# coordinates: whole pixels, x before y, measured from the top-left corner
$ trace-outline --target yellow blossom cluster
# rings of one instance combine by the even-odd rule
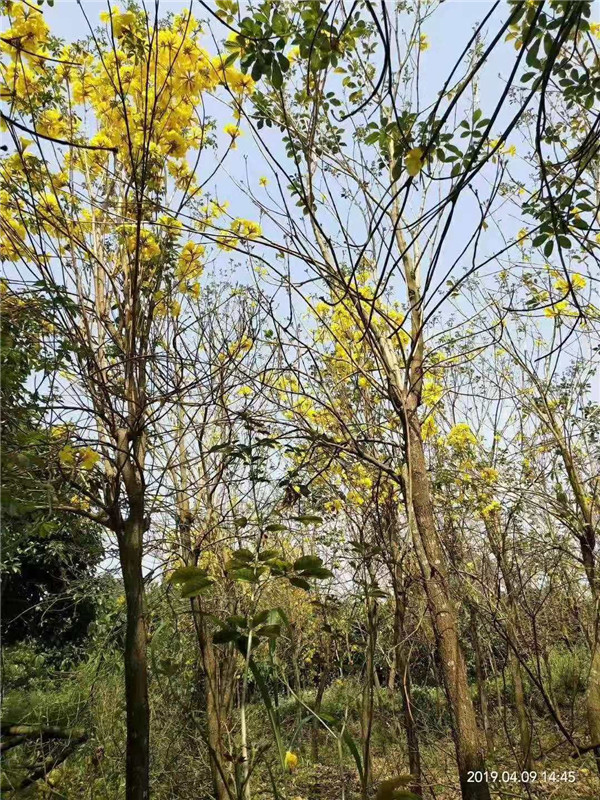
[[[9,195],[6,191],[0,191],[0,261],[17,261],[22,250],[22,247],[26,237],[26,230],[20,218],[18,207],[12,201]]]
[[[470,427],[467,423],[459,423],[454,425],[446,438],[446,443],[452,448],[460,451],[467,449],[472,445],[477,444],[477,439]]]
[[[47,55],[46,45],[49,37],[49,28],[43,16],[37,8],[30,4],[7,0],[3,5],[2,9],[9,22],[9,27],[3,31],[0,49],[13,55],[20,52],[25,60],[32,62],[40,62],[36,55]]]
[[[59,460],[62,466],[66,468],[80,468],[86,471],[91,471],[100,459],[100,455],[91,448],[87,447],[80,448],[76,448],[67,443],[59,452]]]
[[[191,281],[197,281],[202,275],[204,268],[204,259],[206,248],[201,244],[189,240],[181,249],[175,273],[177,279],[185,284]],[[185,287],[186,286],[182,286],[182,291]]]
[[[237,219],[219,229],[215,223],[226,212],[227,204],[208,198],[202,203],[192,166],[204,148],[214,146],[214,122],[204,116],[205,96],[225,87],[231,99],[236,123],[226,133],[240,135],[241,104],[254,90],[254,80],[226,63],[221,55],[212,56],[203,46],[203,26],[186,10],[150,27],[144,9],[112,7],[100,16],[105,31],[86,47],[80,43],[62,45],[52,36],[43,12],[32,3],[0,0],[7,22],[1,50],[0,88],[2,99],[10,103],[11,114],[38,135],[37,148],[26,149],[34,142],[22,138],[20,150],[1,158],[0,199],[2,210],[0,229],[0,261],[15,260],[27,254],[27,229],[48,237],[41,247],[61,257],[73,256],[75,247],[82,261],[110,277],[112,291],[130,292],[133,286],[146,292],[147,308],[155,309],[157,317],[179,316],[183,299],[176,294],[198,299],[206,261],[205,244],[185,239],[178,213],[166,213],[172,189],[194,197],[194,218],[188,232],[207,233],[227,248],[259,238],[262,230],[256,221]],[[54,172],[54,160],[45,159],[47,140],[75,145],[54,150],[59,169]],[[28,197],[9,188],[21,185],[31,189]],[[107,286],[105,277],[94,284],[104,292]],[[142,180],[144,197],[141,207],[138,198]]]

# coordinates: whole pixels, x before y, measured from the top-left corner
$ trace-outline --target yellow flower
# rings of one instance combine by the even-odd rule
[[[289,52],[287,54],[288,61],[292,64],[297,60],[300,54],[300,48],[296,46],[291,48]]]
[[[587,284],[586,280],[580,273],[574,273],[570,278],[571,285],[574,290],[583,289]],[[560,278],[555,282],[554,286],[558,291],[563,292],[569,291],[569,282],[564,278]]]
[[[481,514],[485,517],[490,515],[501,510],[501,505],[498,500],[494,500],[488,504],[488,505],[481,509]]]
[[[252,388],[248,386],[242,386],[238,391],[238,395],[245,397],[252,396],[253,392]]]
[[[228,351],[230,356],[234,357],[241,353],[241,354],[245,354],[252,348],[253,344],[253,340],[248,336],[244,335],[239,340],[235,342],[230,345]]]
[[[568,315],[570,310],[570,305],[566,300],[554,304],[553,306],[545,308],[544,313],[546,317],[553,318],[557,317],[561,315]]]
[[[202,274],[204,268],[204,264],[202,260],[205,253],[205,246],[191,241],[188,241],[181,250],[176,271],[176,277],[180,280],[193,280],[199,278]]]
[[[188,148],[186,141],[182,135],[176,131],[173,130],[168,132],[164,138],[164,142],[162,142],[162,148],[166,154],[175,158],[183,158]]]
[[[422,159],[423,153],[423,149],[419,147],[409,150],[405,157],[405,165],[409,175],[414,177],[420,172],[423,167],[423,163]]]
[[[285,755],[284,761],[286,769],[292,772],[296,769],[299,760],[297,755],[291,751],[287,751]]]
[[[426,34],[421,34],[419,40],[419,50],[423,52],[430,48],[429,42],[428,38]]]
[[[427,441],[434,437],[438,432],[438,427],[432,414],[429,414],[426,418],[422,424],[421,429],[422,437],[424,441]]]
[[[88,500],[77,495],[73,495],[70,499],[71,506],[76,509],[86,510],[86,511],[90,509],[90,504]]]
[[[438,403],[443,395],[443,386],[433,381],[425,381],[422,393],[422,402],[428,406],[433,406]]]
[[[259,185],[262,187],[266,187],[268,184],[268,179],[265,177],[263,176],[259,178]]]
[[[217,236],[215,240],[219,249],[225,252],[229,252],[238,246],[239,240],[235,236],[226,234],[222,234]]]
[[[232,123],[226,124],[223,129],[223,132],[230,136],[232,141],[232,148],[236,148],[236,139],[243,134],[242,133],[238,125]]]
[[[254,239],[260,236],[262,233],[260,225],[254,221],[242,219],[237,219],[232,222],[231,227],[232,232],[239,236],[249,239]]]
[[[80,465],[84,470],[89,471],[93,469],[93,468],[100,459],[100,455],[90,448],[87,447],[80,451]]]
[[[494,484],[498,480],[499,474],[497,470],[490,467],[485,467],[481,472],[481,476],[484,481],[489,484]]]
[[[59,453],[59,460],[62,466],[73,466],[75,462],[75,450],[71,445],[67,445],[61,449]]]
[[[457,423],[450,431],[447,438],[447,443],[452,447],[458,450],[466,449],[469,445],[477,443],[477,439],[471,430],[469,425],[465,423]]]

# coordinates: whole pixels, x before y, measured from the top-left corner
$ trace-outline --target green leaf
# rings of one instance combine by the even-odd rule
[[[367,591],[367,596],[376,599],[385,599],[389,596],[386,592],[378,588],[374,588]]]
[[[236,528],[240,528],[244,527],[248,524],[248,520],[247,518],[242,516],[242,517],[237,518],[234,520],[234,524]]]
[[[241,548],[236,551],[232,553],[232,558],[236,561],[247,562],[254,561],[255,555],[252,551],[247,548]]]
[[[234,615],[227,617],[226,622],[228,627],[239,628],[247,628],[247,620],[245,616],[239,615]]]
[[[286,526],[278,523],[272,523],[268,525],[267,525],[265,529],[266,531],[271,532],[277,532],[286,530]]]
[[[258,576],[257,571],[249,567],[241,567],[243,568],[234,569],[230,572],[232,579],[245,582],[256,583],[258,580]]]
[[[323,563],[322,559],[320,557],[312,555],[307,555],[299,558],[295,561],[293,566],[296,571],[301,571],[313,568],[318,568],[322,567]]]
[[[273,85],[277,89],[281,89],[283,82],[283,78],[281,70],[278,63],[273,60],[271,68],[271,81]]]
[[[202,593],[212,585],[213,581],[208,578],[197,577],[183,583],[181,594],[182,598],[189,598],[197,596]]]
[[[264,610],[253,617],[252,622],[252,627],[254,628],[259,626],[264,623],[268,619],[270,614],[270,610]]]
[[[223,629],[214,632],[212,637],[215,644],[225,644],[233,642],[237,640],[239,634],[237,630],[233,629]]]
[[[301,515],[293,518],[294,520],[306,525],[313,524],[320,524],[324,521],[321,517],[313,515]]]
[[[292,585],[296,587],[307,591],[310,590],[310,586],[309,582],[305,579],[300,577],[289,577],[289,581]]]
[[[207,574],[206,570],[196,566],[189,566],[181,567],[177,569],[168,577],[167,582],[177,585],[177,584],[181,584],[186,582],[193,578],[206,578]]]
[[[290,64],[289,59],[281,53],[278,53],[277,57],[281,71],[284,73],[288,71]]]
[[[310,577],[318,579],[324,579],[333,577],[333,573],[329,570],[325,568],[321,567],[316,567],[305,570],[301,573],[303,577]]]
[[[273,549],[268,549],[260,553],[258,557],[260,562],[266,562],[272,560],[278,556],[278,551]]]
[[[235,50],[227,56],[223,63],[224,68],[231,67],[229,66],[233,65],[239,56],[239,50]]]
[[[342,739],[346,744],[352,755],[356,764],[359,777],[362,783],[363,777],[363,766],[360,752],[355,741],[347,728],[343,731]]]
[[[265,625],[256,631],[257,635],[262,636],[269,638],[275,638],[279,636],[281,631],[281,626],[278,624],[273,624],[271,625]]]

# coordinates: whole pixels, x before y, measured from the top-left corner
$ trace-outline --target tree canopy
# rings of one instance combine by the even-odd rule
[[[599,339],[600,31],[591,0],[512,0],[479,4],[425,0],[322,2],[207,0],[117,6],[2,0],[2,150],[0,169],[2,292],[2,632],[5,675],[2,791],[14,797],[166,798],[199,796],[219,800],[343,798],[594,798],[600,787]]]

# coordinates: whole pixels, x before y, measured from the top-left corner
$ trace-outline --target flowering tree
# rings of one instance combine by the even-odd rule
[[[91,31],[84,41],[64,44],[52,36],[41,9],[19,1],[2,3],[10,26],[3,36],[2,94],[7,108],[2,117],[8,143],[1,167],[3,213],[1,255],[13,265],[8,273],[13,282],[20,280],[49,302],[44,313],[48,340],[67,344],[65,374],[54,387],[47,411],[62,472],[73,487],[73,500],[60,509],[102,523],[116,538],[126,595],[127,797],[149,797],[149,721],[146,650],[148,637],[142,568],[145,538],[153,523],[153,502],[164,482],[162,455],[157,449],[156,424],[190,387],[177,372],[173,352],[186,347],[186,329],[200,290],[199,279],[215,242],[224,247],[254,238],[259,229],[247,220],[219,226],[225,205],[203,189],[236,141],[237,125],[231,129],[220,148],[207,106],[221,86],[237,113],[254,82],[203,49],[203,28],[188,11],[163,21],[142,11],[111,9],[102,16],[102,25],[95,29],[82,11]]]

